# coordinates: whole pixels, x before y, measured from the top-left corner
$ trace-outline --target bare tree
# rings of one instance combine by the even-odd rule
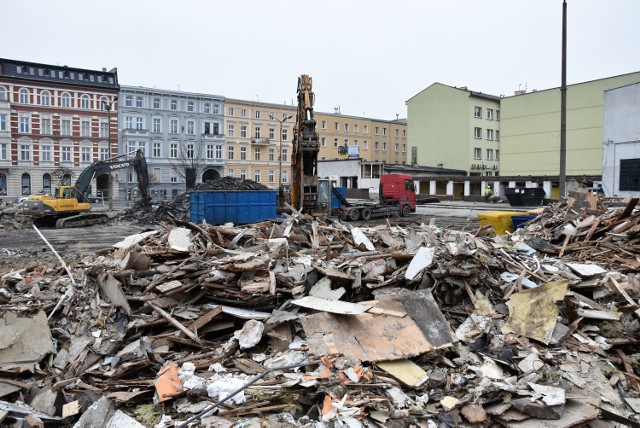
[[[184,179],[186,184],[186,190],[192,190],[196,185],[197,177],[202,173],[205,166],[206,152],[204,146],[201,142],[194,140],[179,140],[177,158],[172,159],[170,162],[172,166],[176,169],[178,176]]]
[[[64,176],[73,177],[73,171],[69,168],[60,166],[54,170],[50,173],[51,177],[51,185],[54,186],[71,185],[71,182],[64,183]]]

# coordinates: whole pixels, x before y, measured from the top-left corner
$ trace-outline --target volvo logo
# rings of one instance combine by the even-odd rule
[[[108,166],[113,170],[114,169],[118,169],[128,167],[130,163],[126,162],[124,163],[122,163]]]

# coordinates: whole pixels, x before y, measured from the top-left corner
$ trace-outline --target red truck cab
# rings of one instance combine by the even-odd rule
[[[411,175],[405,174],[385,174],[380,177],[380,187],[379,192],[381,204],[396,204],[400,206],[400,212],[404,215],[409,215],[409,213],[416,211],[416,201],[415,186]]]

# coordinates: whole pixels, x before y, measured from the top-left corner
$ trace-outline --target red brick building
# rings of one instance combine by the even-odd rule
[[[0,195],[11,198],[41,192],[50,193],[62,183],[73,184],[80,173],[93,162],[118,156],[118,111],[117,99],[119,87],[116,69],[99,71],[5,59],[0,58]],[[98,190],[108,192],[108,176],[97,177],[93,187],[94,193]]]

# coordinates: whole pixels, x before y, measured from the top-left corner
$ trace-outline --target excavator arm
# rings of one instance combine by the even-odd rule
[[[92,181],[97,177],[103,174],[133,166],[135,172],[137,177],[138,185],[143,201],[150,202],[150,197],[148,194],[148,188],[149,182],[147,164],[144,154],[141,150],[137,150],[134,158],[127,160],[112,160],[121,158],[128,155],[119,156],[110,160],[96,162],[82,172],[75,183],[76,192],[76,197],[79,202],[89,202],[87,197]]]
[[[293,140],[292,165],[291,201],[293,207],[309,213],[314,212],[317,206],[318,183],[317,162],[319,147],[319,139],[316,130],[316,122],[313,116],[314,93],[312,91],[312,78],[307,75],[302,75],[298,80],[298,106]]]

